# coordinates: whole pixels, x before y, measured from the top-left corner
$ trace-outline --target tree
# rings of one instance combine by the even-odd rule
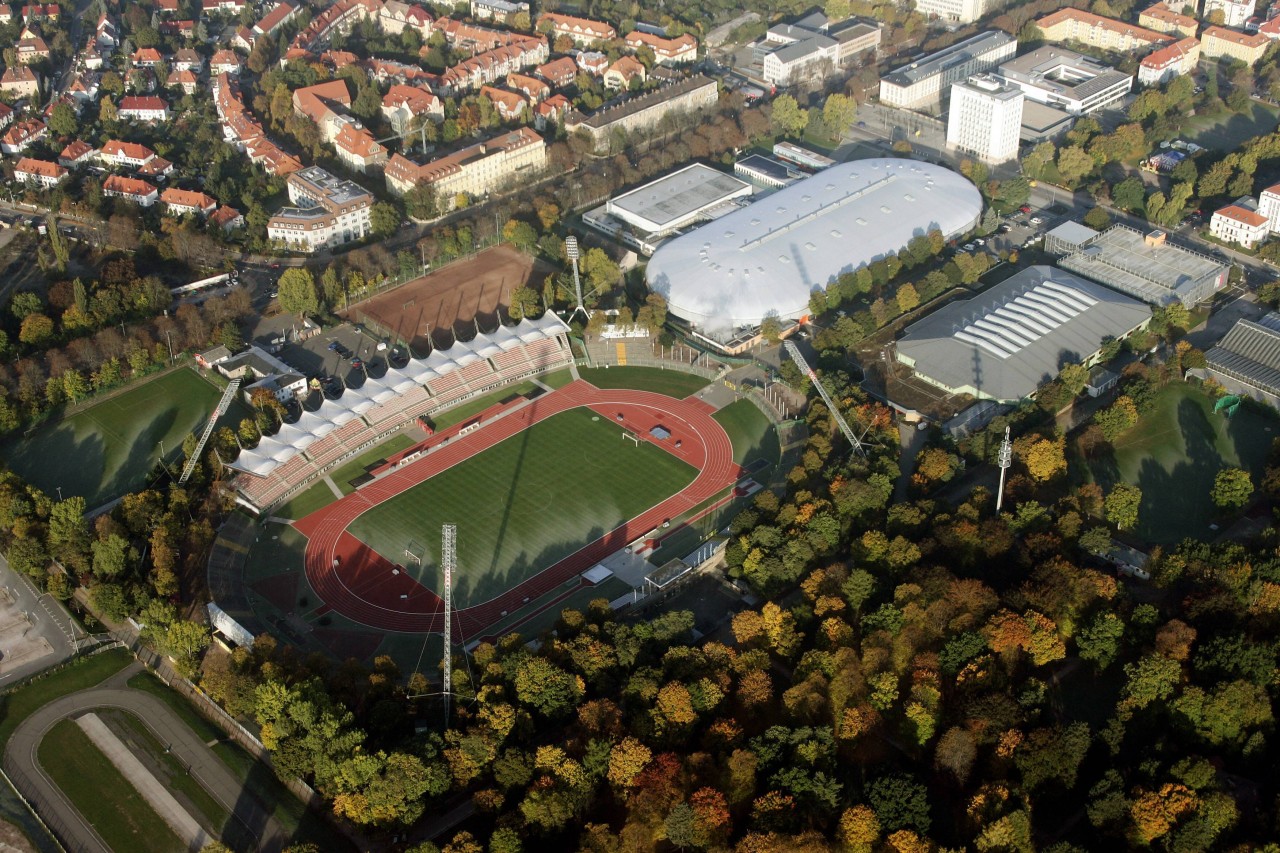
[[[928,790],[913,778],[904,774],[894,774],[877,779],[867,786],[866,794],[884,831],[890,832],[908,827],[927,835],[930,825]]]
[[[832,136],[842,136],[851,126],[856,114],[856,102],[848,96],[840,93],[834,93],[827,96],[822,109],[822,116],[823,122]]]
[[[1065,436],[1060,436],[1053,440],[1043,438],[1033,443],[1022,452],[1022,459],[1031,477],[1038,482],[1047,482],[1066,470],[1067,465],[1065,457]]]
[[[1241,509],[1249,503],[1254,491],[1254,487],[1248,472],[1238,468],[1226,468],[1218,473],[1211,490],[1211,498],[1218,508],[1227,511],[1235,511]]]
[[[398,211],[392,204],[385,202],[378,202],[373,205],[370,211],[370,220],[372,232],[376,237],[385,238],[395,233],[399,226],[400,218]]]
[[[920,303],[920,297],[914,285],[907,281],[899,287],[896,295],[899,311],[904,314],[914,310]]]
[[[93,556],[92,568],[94,575],[101,579],[110,579],[120,576],[126,569],[129,556],[129,543],[125,538],[113,533],[104,540],[97,540],[92,543],[91,548]]]
[[[290,268],[282,274],[278,282],[278,297],[281,307],[291,313],[302,315],[314,313],[319,310],[319,298],[312,273],[303,268]]]
[[[19,331],[19,340],[23,343],[37,347],[42,347],[49,342],[53,335],[54,329],[53,320],[41,313],[29,313],[22,319]]]
[[[539,294],[531,288],[526,286],[512,290],[508,314],[512,320],[520,320],[537,312],[540,304]]]
[[[1090,209],[1083,219],[1083,223],[1094,230],[1101,231],[1106,230],[1111,224],[1111,218],[1108,212],[1102,207],[1095,206]]]
[[[89,545],[88,528],[84,518],[86,507],[85,499],[80,496],[74,496],[53,504],[49,514],[48,547],[55,558],[79,568],[86,567]]]
[[[1145,190],[1143,182],[1138,177],[1129,177],[1112,188],[1112,201],[1114,206],[1120,209],[1133,212],[1142,209],[1145,199]]]
[[[1060,175],[1067,184],[1074,185],[1093,171],[1096,165],[1092,157],[1080,146],[1070,146],[1063,149],[1058,153],[1057,166]]]
[[[772,311],[764,316],[760,325],[760,333],[764,340],[772,343],[777,341],[781,332],[781,321],[776,311]]]
[[[1104,514],[1107,520],[1121,530],[1131,529],[1137,525],[1139,518],[1139,510],[1142,498],[1142,491],[1136,486],[1121,483],[1116,485],[1106,497],[1104,503]]]
[[[61,137],[70,137],[75,136],[78,130],[78,122],[75,112],[69,104],[60,101],[55,106],[50,115],[48,126],[51,131]]]
[[[771,122],[775,131],[786,136],[799,136],[804,132],[808,124],[808,111],[800,107],[795,98],[787,93],[777,97],[772,103]]]

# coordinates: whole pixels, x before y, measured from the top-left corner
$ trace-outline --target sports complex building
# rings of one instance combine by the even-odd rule
[[[1190,308],[1210,298],[1228,282],[1229,269],[1227,265],[1207,255],[1168,242],[1166,231],[1156,230],[1144,233],[1118,223],[1099,233],[1078,225],[1070,238],[1057,240],[1053,251],[1067,255],[1057,262],[1061,267],[1149,303],[1162,306],[1178,301]]]
[[[905,159],[875,158],[838,165],[791,184],[765,198],[661,245],[647,266],[648,287],[666,297],[670,312],[693,326],[697,333],[710,341],[727,341],[739,328],[757,326],[767,315],[775,314],[784,320],[806,316],[811,292],[832,282],[838,275],[859,269],[906,247],[910,240],[936,230],[948,239],[966,233],[978,223],[983,201],[976,187],[956,172],[936,165]]]
[[[896,359],[923,381],[952,393],[1001,402],[1016,402],[1033,395],[1041,384],[1055,377],[1066,363],[1081,363],[1088,366],[1096,362],[1102,345],[1108,338],[1122,339],[1147,325],[1152,313],[1148,306],[1107,288],[1049,266],[1031,266],[972,299],[952,302],[908,327],[905,336],[895,344]]]
[[[1189,373],[1202,379],[1212,379],[1234,394],[1246,395],[1272,406],[1280,407],[1280,314],[1272,312],[1255,321],[1240,319],[1217,344],[1205,353],[1206,367],[1192,369]]]
[[[234,484],[241,502],[259,513],[308,483],[339,462],[405,426],[411,420],[457,404],[492,389],[572,362],[567,326],[551,312],[536,320],[525,319],[515,326],[499,326],[494,331],[477,335],[472,341],[457,341],[448,349],[435,349],[424,359],[411,358],[403,368],[388,367],[384,375],[369,378],[361,387],[347,388],[339,399],[324,400],[316,411],[305,411],[296,422],[285,423],[276,435],[264,436],[256,448],[243,450],[231,467],[241,472]]]

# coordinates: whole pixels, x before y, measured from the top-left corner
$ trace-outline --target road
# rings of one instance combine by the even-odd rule
[[[259,840],[259,849],[273,852],[281,849],[289,840],[279,823],[246,794],[243,781],[237,779],[211,750],[168,706],[153,696],[125,687],[128,680],[145,669],[135,662],[96,687],[65,696],[45,706],[33,714],[16,729],[6,746],[3,756],[4,769],[25,797],[35,804],[46,821],[62,830],[63,840],[71,850],[111,853],[110,849],[42,770],[37,759],[38,746],[50,729],[62,719],[97,708],[122,709],[137,716],[206,790]]]

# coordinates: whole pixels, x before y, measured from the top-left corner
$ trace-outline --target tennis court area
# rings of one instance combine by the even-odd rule
[[[652,443],[627,441],[618,425],[588,408],[575,408],[552,416],[366,511],[350,524],[347,530],[391,562],[402,566],[430,590],[442,590],[438,567],[441,524],[449,522],[457,524],[458,571],[454,579],[455,606],[461,608],[485,602],[538,573],[689,485],[697,474],[694,468]]]
[[[185,437],[204,424],[221,396],[221,389],[197,374],[193,369],[181,369],[142,382],[109,399],[54,423],[38,425],[29,437],[11,437],[0,449],[4,462],[19,475],[55,498],[60,485],[63,497],[83,496],[91,509],[139,487],[160,457],[161,444],[170,463],[182,461],[181,446]],[[233,426],[250,413],[235,403],[220,423]]]

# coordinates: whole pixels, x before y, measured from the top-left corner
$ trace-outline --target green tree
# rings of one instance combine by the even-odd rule
[[[399,226],[400,216],[395,206],[386,202],[378,202],[373,205],[370,211],[370,220],[372,232],[375,236],[384,239],[395,233]]]
[[[74,496],[54,503],[50,510],[48,533],[48,544],[50,552],[61,561],[79,568],[86,567],[89,545],[88,527],[84,517],[86,510],[85,498],[79,496]]]
[[[128,607],[122,589],[116,584],[104,583],[92,588],[91,597],[94,608],[105,617],[113,621],[122,621],[128,614]]]
[[[531,288],[526,286],[512,290],[508,312],[510,318],[517,321],[536,313],[540,304],[539,294]]]
[[[796,137],[803,134],[808,124],[808,111],[800,106],[794,97],[788,94],[784,94],[777,97],[772,103],[771,122],[775,132],[788,136]]]
[[[1124,631],[1124,625],[1120,617],[1113,613],[1104,612],[1099,614],[1082,629],[1076,636],[1077,647],[1081,658],[1092,662],[1098,670],[1106,669],[1116,658]]]
[[[830,133],[834,136],[842,136],[851,126],[856,114],[856,102],[848,96],[840,93],[834,93],[827,96],[823,106],[822,113],[823,122]]]
[[[319,309],[319,298],[313,276],[309,271],[303,268],[290,268],[282,274],[278,282],[278,297],[281,307],[288,312],[300,315],[316,313]]]
[[[1107,520],[1121,530],[1131,529],[1137,526],[1142,496],[1141,490],[1137,486],[1121,483],[1116,485],[1106,497],[1104,503],[1104,514]]]
[[[1092,157],[1080,146],[1070,146],[1063,149],[1058,153],[1057,166],[1060,175],[1067,184],[1074,185],[1093,171],[1096,165]]]
[[[1225,468],[1216,475],[1211,491],[1211,497],[1215,505],[1221,510],[1232,511],[1241,509],[1248,504],[1254,492],[1254,487],[1249,472],[1239,468]]]
[[[128,565],[130,548],[128,542],[125,538],[113,533],[104,540],[96,540],[90,544],[93,556],[92,569],[95,576],[101,579],[109,579],[118,577],[124,573]]]
[[[78,131],[78,120],[74,109],[68,104],[64,102],[59,102],[54,107],[50,115],[48,123],[49,130],[61,137],[74,137]]]
[[[1142,210],[1145,200],[1145,190],[1143,182],[1138,177],[1129,177],[1119,183],[1112,188],[1112,202],[1114,206],[1122,210],[1133,212]]]
[[[1095,206],[1091,208],[1082,220],[1085,225],[1098,231],[1106,230],[1111,224],[1111,218],[1108,212],[1102,207]]]

